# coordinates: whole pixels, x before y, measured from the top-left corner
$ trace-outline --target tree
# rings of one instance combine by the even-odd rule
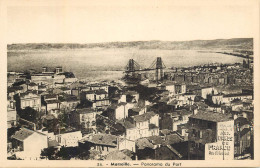
[[[58,157],[61,157],[62,160],[69,160],[74,157],[79,157],[80,151],[79,153],[79,148],[77,147],[65,147],[63,146],[57,154]]]
[[[22,109],[18,111],[19,116],[24,119],[32,122],[36,122],[37,120],[37,111],[30,107],[26,107],[25,109]]]
[[[53,147],[48,147],[50,148],[45,148],[43,151],[42,149],[41,156],[45,156],[46,157],[50,160],[56,160],[57,158],[55,155],[57,151],[57,149]]]
[[[7,140],[10,141],[11,141],[11,136],[15,134],[15,132],[20,130],[20,127],[10,127],[12,128],[8,128],[7,131]]]
[[[68,118],[68,114],[65,112],[63,112],[58,115],[58,120],[61,127],[67,127],[68,125],[67,124]]]

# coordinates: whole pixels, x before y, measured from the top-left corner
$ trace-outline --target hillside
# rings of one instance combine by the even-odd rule
[[[133,47],[143,49],[156,49],[179,50],[187,50],[208,49],[206,50],[215,49],[240,49],[253,50],[253,38],[234,38],[232,39],[227,39],[205,40],[182,41],[142,41],[120,42],[95,43],[80,44],[74,43],[36,43],[14,44],[9,44],[7,47],[8,50],[29,50],[60,49],[67,49],[88,48],[94,48],[98,47],[103,48],[131,48]]]

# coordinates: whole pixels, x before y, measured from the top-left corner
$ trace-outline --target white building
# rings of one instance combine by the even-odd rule
[[[48,142],[47,137],[45,134],[35,131],[30,130],[25,128],[21,128],[21,130],[17,131],[12,137],[12,148],[14,152],[16,155],[16,157],[27,160],[35,160],[40,158],[40,155],[43,149],[48,147]]]
[[[205,99],[207,98],[207,95],[213,95],[217,94],[217,90],[213,87],[203,87],[205,88],[201,88],[201,97]]]
[[[69,147],[74,147],[78,146],[78,141],[82,139],[82,135],[81,131],[75,131],[71,132],[67,132],[59,134],[55,136],[55,140],[59,143],[60,146]]]
[[[118,120],[125,119],[127,116],[128,118],[128,109],[129,109],[127,105],[127,103],[124,103],[122,102],[118,104],[114,104],[109,107],[108,108],[107,110],[108,116],[110,119],[116,121],[114,120]]]
[[[159,115],[153,112],[148,112],[141,115],[132,116],[127,120],[123,122],[121,122],[122,124],[126,129],[126,133],[125,135],[127,139],[131,140],[135,140],[143,137],[147,137],[155,135],[159,135]]]
[[[21,109],[25,109],[26,107],[30,107],[38,111],[41,109],[41,99],[40,95],[39,95],[35,92],[28,92],[24,93],[21,93],[17,101],[20,106]]]
[[[96,127],[96,114],[97,114],[96,110],[89,108],[84,108],[82,109],[76,109],[75,111],[71,112],[70,118],[71,122],[75,127],[82,128],[88,128],[95,129]]]

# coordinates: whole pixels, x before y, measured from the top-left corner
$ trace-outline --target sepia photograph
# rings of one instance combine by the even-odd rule
[[[255,47],[258,40],[255,19],[259,13],[259,8],[255,6],[258,0],[218,1],[209,0],[183,1],[176,0],[168,1],[130,1],[126,0],[88,1],[47,1],[41,5],[38,1],[22,1],[16,5],[6,6],[6,61],[7,71],[3,72],[7,75],[6,85],[7,97],[7,117],[6,142],[6,160],[45,161],[55,160],[88,161],[99,161],[96,166],[126,166],[157,167],[168,166],[162,162],[151,161],[171,161],[169,167],[182,167],[182,161],[191,160],[212,161],[255,160],[255,107],[255,61],[258,56]]]

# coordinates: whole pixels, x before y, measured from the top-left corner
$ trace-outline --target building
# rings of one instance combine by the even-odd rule
[[[112,104],[112,105],[108,107],[107,111],[107,115],[110,119],[115,121],[117,120],[126,119],[124,118],[128,117],[128,109],[129,109],[127,105],[127,103],[122,102],[118,104]]]
[[[135,140],[139,138],[152,136],[155,135],[159,135],[159,115],[153,112],[148,112],[141,115],[137,115],[129,117],[124,121],[119,122],[124,126],[126,130],[125,135],[126,138],[130,140]]]
[[[32,91],[34,90],[38,91],[38,85],[35,83],[32,82],[27,85],[27,90]]]
[[[20,128],[22,129],[18,131],[11,137],[12,139],[12,149],[16,156],[16,157],[27,160],[35,160],[40,159],[41,152],[43,149],[48,147],[48,142],[47,137],[46,135],[39,132],[30,130],[25,128]]]
[[[52,110],[60,110],[60,104],[61,104],[60,100],[45,100],[46,106],[46,111],[48,112]]]
[[[235,140],[234,138],[235,144],[235,151],[234,153],[235,157],[238,157],[247,153],[251,153],[249,152],[253,149],[250,149],[251,145],[251,140],[252,130],[252,126],[251,128],[250,123],[247,118],[241,117],[239,117],[235,119],[235,125],[234,129],[235,133]]]
[[[88,134],[79,141],[79,146],[80,148],[85,150],[88,151],[92,150],[99,151],[101,155],[106,155],[113,151],[127,149],[133,152],[135,152],[135,141],[129,140],[125,138],[122,138],[118,136],[109,134]]]
[[[53,82],[56,83],[63,83],[65,78],[65,75],[58,73],[59,74],[54,74],[53,78]]]
[[[207,99],[208,94],[209,95],[213,95],[217,94],[217,90],[213,87],[202,87],[201,90],[201,97],[205,99]]]
[[[189,149],[191,159],[202,159],[209,160],[214,159],[219,160],[223,160],[223,158],[226,160],[234,160],[234,120],[232,116],[220,113],[209,112],[205,111],[194,112],[196,113],[189,117],[189,123],[188,121],[189,129],[189,135],[188,139],[190,143],[190,151]],[[223,154],[223,150],[226,152]]]
[[[56,67],[55,69],[55,73],[58,74],[63,72],[62,69],[62,67],[58,66],[60,67]]]
[[[232,101],[236,100],[240,100],[244,101],[248,100],[252,100],[252,96],[251,94],[241,93],[238,93],[234,94],[221,94],[209,95],[208,97],[209,101],[210,101],[214,104],[218,105],[225,104],[231,104],[232,102]]]
[[[104,90],[108,93],[109,86],[105,84],[90,84],[92,85],[88,85],[90,91],[91,90]]]
[[[182,94],[186,93],[186,84],[181,84],[170,82],[172,83],[167,83],[163,84],[160,86],[162,90],[166,90],[170,92],[169,93],[174,95],[175,94]]]
[[[33,92],[29,92],[21,93],[21,94],[16,96],[16,99],[15,97],[17,104],[16,102],[17,108],[15,109],[25,109],[26,107],[30,107],[36,110],[36,111],[40,111],[41,107],[41,96],[37,94],[37,92],[35,91],[31,91]]]
[[[109,101],[108,94],[105,90],[101,89],[102,90],[93,90],[82,92],[81,99],[82,101],[86,100],[92,102],[92,107],[95,108],[103,108],[109,105]]]
[[[126,101],[129,102],[138,102],[139,100],[139,93],[135,91],[127,91],[122,95],[126,95]]]
[[[11,128],[11,127],[15,126],[17,121],[16,120],[17,116],[17,112],[16,109],[8,107],[7,108],[7,128]]]
[[[175,111],[171,113],[167,113],[163,115],[162,116],[160,121],[160,125],[161,129],[166,129],[174,131],[177,131],[179,125],[181,125],[186,124],[189,120],[189,116],[193,115],[192,114],[192,111],[188,111],[184,109],[182,110],[175,110]]]
[[[94,129],[95,131],[96,127],[96,115],[97,113],[95,109],[89,108],[84,108],[82,109],[76,109],[76,110],[71,112],[70,117],[70,119],[71,125],[75,126],[77,128],[86,129],[90,129],[90,130]]]
[[[77,106],[80,102],[80,101],[76,96],[68,95],[70,96],[65,96],[59,101],[61,101],[60,108],[61,109],[66,109],[71,110],[77,107]]]
[[[186,93],[186,84],[175,84],[175,93],[178,94],[182,94]]]
[[[78,141],[82,139],[82,135],[81,131],[67,131],[69,132],[65,132],[58,134],[56,134],[55,139],[59,144],[60,146],[69,147],[74,147],[78,146]]]
[[[231,94],[223,95],[223,103],[232,103],[230,102],[236,99],[245,100],[252,100],[253,96],[252,98],[252,94],[238,93],[236,94]]]
[[[7,108],[7,124],[8,128],[12,128],[11,127],[16,125],[17,111],[16,112],[15,101],[13,98],[14,97],[9,97],[8,95]]]
[[[40,73],[31,75],[31,81],[35,83],[42,84],[52,84],[53,82],[53,77],[54,73],[52,72],[48,72],[50,73]]]

